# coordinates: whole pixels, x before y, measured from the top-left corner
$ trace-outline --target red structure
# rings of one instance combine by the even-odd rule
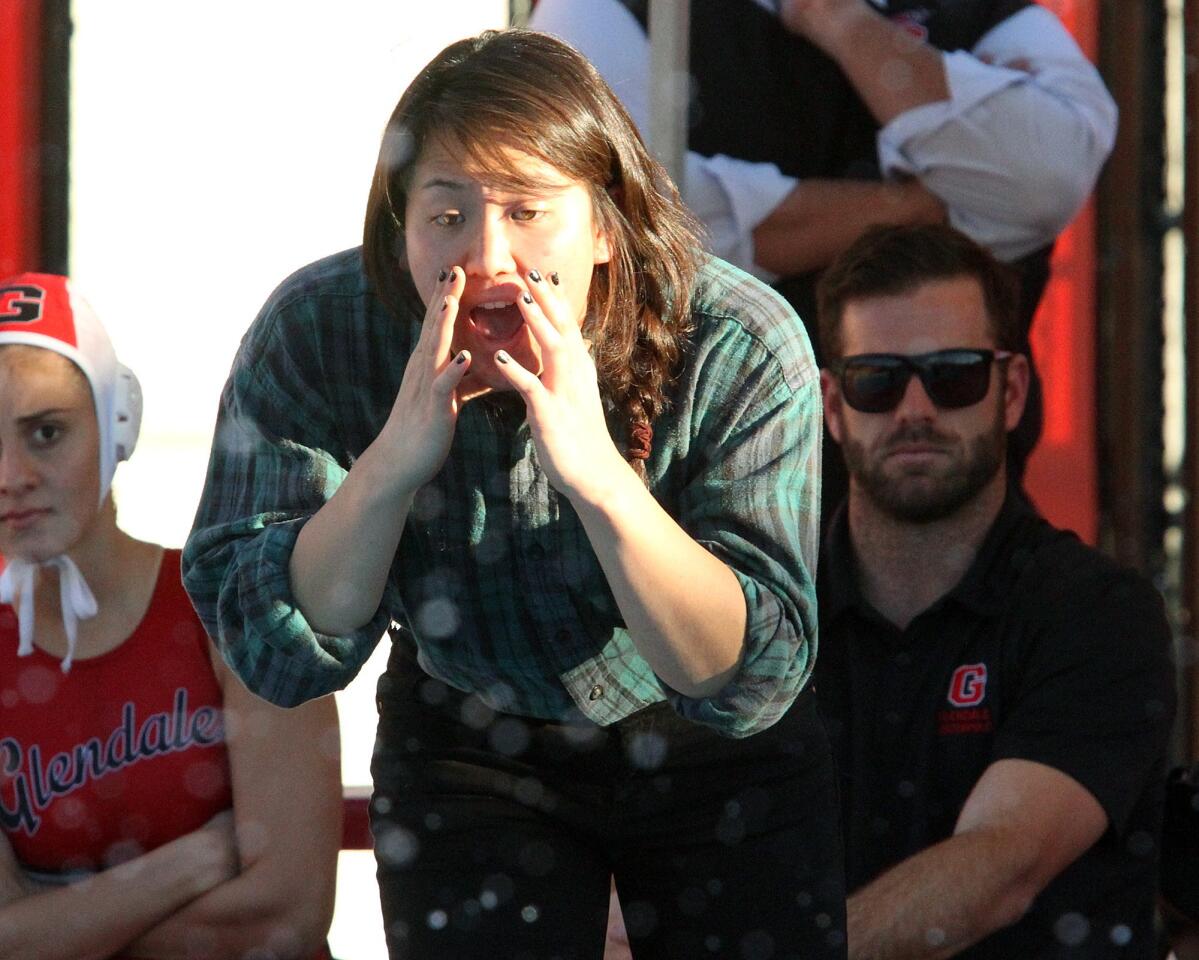
[[[1095,359],[1096,327],[1095,281],[1096,257],[1095,213],[1093,200],[1058,241],[1053,258],[1051,280],[1032,328],[1032,347],[1045,389],[1045,422],[1043,435],[1027,466],[1026,487],[1038,507],[1054,524],[1074,530],[1091,545],[1097,542],[1099,521]],[[1060,16],[1093,63],[1097,58],[1099,15],[1097,5],[1086,0],[1045,0],[1044,5]]]
[[[39,267],[41,198],[40,185],[41,25],[41,3],[36,0],[5,0],[0,6],[0,48],[5,52],[0,58],[0,277]]]

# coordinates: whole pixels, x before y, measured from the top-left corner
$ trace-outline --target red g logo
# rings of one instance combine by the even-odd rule
[[[987,666],[982,663],[961,665],[953,673],[949,687],[948,700],[954,707],[969,707],[976,706],[982,702],[985,696],[987,677]]]
[[[29,285],[14,285],[0,288],[0,323],[33,323],[41,318],[46,293],[41,287]]]

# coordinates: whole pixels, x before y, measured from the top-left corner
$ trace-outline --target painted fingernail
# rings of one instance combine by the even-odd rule
[[[443,282],[447,279],[448,274],[446,270],[442,269],[439,274],[438,279],[439,282]]]
[[[466,355],[464,351],[458,354],[454,362],[459,365],[465,363],[466,359]]]
[[[507,364],[509,360],[508,356],[505,351],[501,350],[495,354],[496,362],[503,364]]]
[[[559,275],[556,271],[549,274],[549,278],[554,285],[559,285]]]
[[[534,282],[541,282],[541,275],[535,268],[528,273],[529,278]]]
[[[526,293],[522,295],[522,300],[527,304],[531,305],[534,301],[531,295]]]

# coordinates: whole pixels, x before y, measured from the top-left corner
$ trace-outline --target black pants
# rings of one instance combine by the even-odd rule
[[[810,693],[803,694],[785,718],[764,733],[737,741],[683,720],[666,704],[652,706],[611,727],[546,722],[494,713],[478,700],[426,677],[411,663],[400,674],[393,663],[380,682],[380,723],[372,769],[375,785],[371,816],[388,947],[393,960],[551,960],[599,960],[604,950],[610,876],[615,879],[635,960],[844,958],[844,887],[835,780],[830,751]]]

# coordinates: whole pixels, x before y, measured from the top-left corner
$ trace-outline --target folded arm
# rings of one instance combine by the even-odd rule
[[[993,763],[982,775],[963,807],[953,836],[905,860],[851,895],[846,906],[850,960],[933,960],[953,956],[992,933],[1019,920],[1046,885],[1101,837],[1109,820],[1096,798],[1073,778],[1044,764],[1007,758]]]
[[[276,707],[250,693],[223,665],[216,666],[222,682],[240,866],[238,874],[194,900],[139,937],[126,951],[132,956],[165,960],[202,960],[262,954],[284,960],[310,958],[320,948],[332,918],[337,856],[340,845],[342,808],[337,713],[331,696],[311,701],[291,710]]]
[[[1115,141],[1116,106],[1098,74],[1059,19],[1043,7],[1028,7],[994,26],[970,51],[942,52],[918,40],[860,0],[791,0],[783,20],[834,58],[882,127],[879,136],[880,167],[886,175],[914,176],[947,206],[950,222],[1006,260],[1015,259],[1051,243],[1084,204]]]
[[[99,960],[120,951],[134,938],[237,873],[237,860],[231,817],[225,813],[203,827],[125,863],[107,869],[65,886],[41,885],[23,872],[7,839],[0,835],[0,960]]]
[[[762,267],[780,276],[796,275],[824,268],[869,228],[877,225],[939,223],[945,221],[946,211],[941,201],[915,179],[900,182],[806,179],[799,182],[777,207],[752,230],[755,260]]]

